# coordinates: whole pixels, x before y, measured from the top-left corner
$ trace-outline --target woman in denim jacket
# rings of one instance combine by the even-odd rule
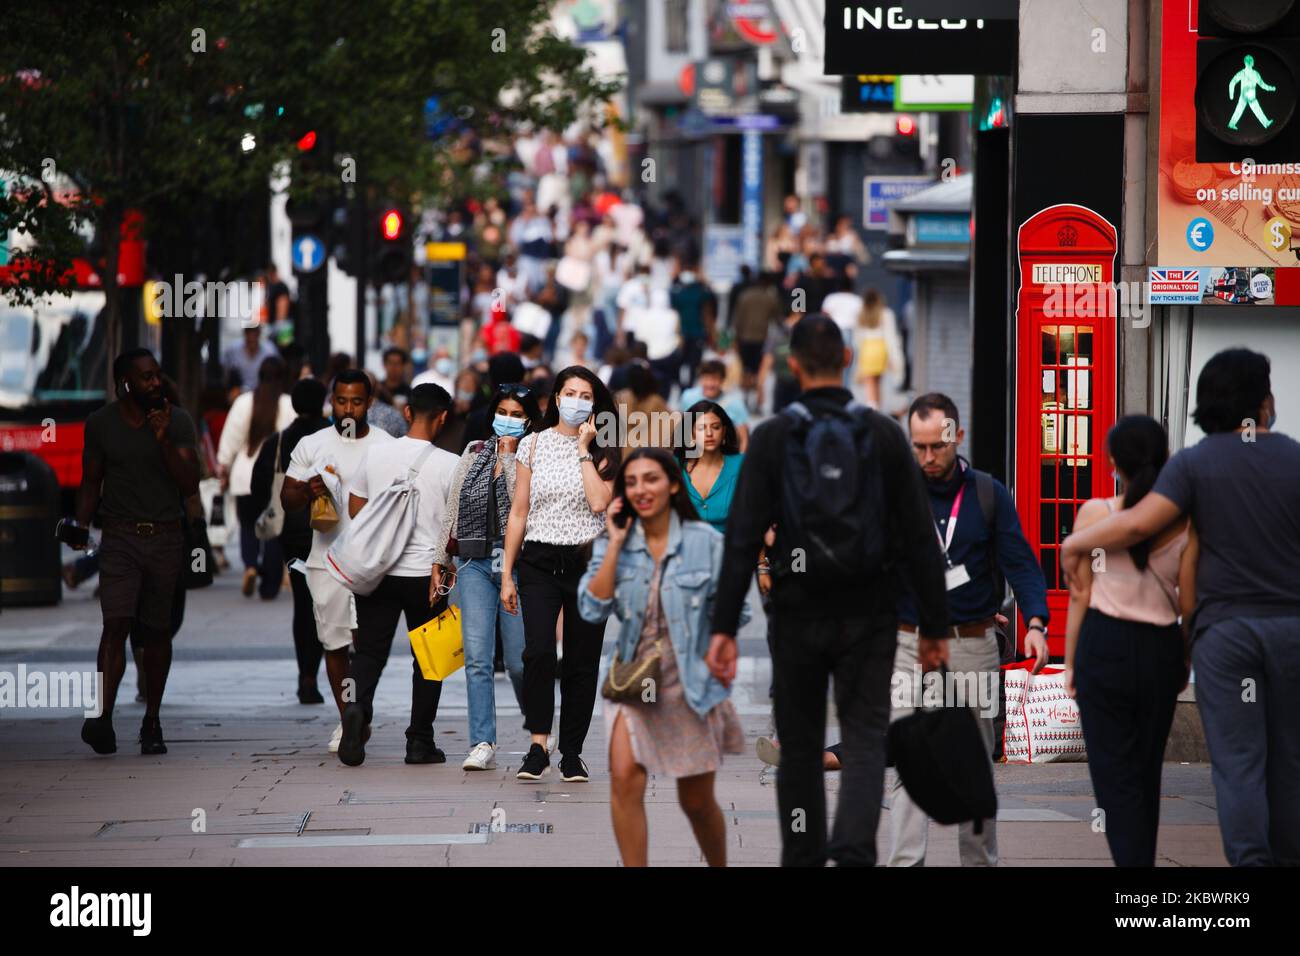
[[[744,736],[727,688],[711,675],[704,660],[711,640],[710,620],[723,551],[723,536],[697,517],[675,458],[660,448],[642,448],[629,455],[615,479],[614,495],[606,515],[606,533],[595,541],[592,559],[578,589],[580,613],[589,622],[602,623],[613,610],[622,623],[616,649],[618,659],[627,663],[658,651],[661,661],[658,683],[646,682],[638,700],[605,703],[604,714],[608,730],[613,826],[624,866],[647,865],[647,824],[643,800],[648,772],[677,779],[680,804],[688,817],[705,858],[711,866],[725,866],[725,822],[714,796],[714,775],[725,753],[741,753]],[[633,519],[620,528],[616,516],[630,509]]]

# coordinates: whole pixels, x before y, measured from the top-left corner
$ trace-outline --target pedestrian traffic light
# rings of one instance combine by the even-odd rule
[[[365,243],[364,230],[359,203],[355,199],[350,201],[343,197],[333,208],[329,243],[330,251],[338,268],[344,273],[354,277],[364,277],[364,253]]]
[[[396,240],[400,236],[402,225],[402,218],[400,213],[396,210],[388,210],[383,215],[381,223],[381,229],[384,239],[389,240]]]
[[[324,197],[305,195],[307,196],[292,196],[286,201],[285,211],[295,231],[322,232],[327,225],[331,210],[330,204]]]
[[[285,209],[295,232],[307,232],[323,236],[329,228],[337,190],[334,181],[326,178],[328,170],[325,144],[320,141],[315,130],[306,130],[297,139],[297,155],[291,168],[291,193]]]
[[[398,283],[408,281],[413,263],[413,251],[412,238],[407,224],[409,218],[402,208],[394,204],[382,204],[371,233],[375,238],[373,255],[371,260],[370,277],[378,283]]]
[[[1199,10],[1195,104],[1197,121],[1196,162],[1237,162],[1249,157],[1257,163],[1300,162],[1300,122],[1295,119],[1296,98],[1300,88],[1296,72],[1300,65],[1300,1],[1286,0],[1201,0]]]

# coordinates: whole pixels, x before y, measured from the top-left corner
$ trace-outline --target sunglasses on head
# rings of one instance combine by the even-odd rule
[[[510,396],[522,399],[529,397],[532,393],[531,387],[521,384],[504,384],[497,387],[497,394],[503,396]]]

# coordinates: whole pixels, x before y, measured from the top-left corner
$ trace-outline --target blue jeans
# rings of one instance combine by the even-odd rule
[[[522,699],[524,631],[522,614],[512,615],[500,606],[501,571],[493,566],[497,559],[490,557],[474,559],[456,559],[457,579],[453,601],[461,607],[464,654],[468,701],[470,746],[483,742],[497,743],[494,676],[495,638],[499,622],[506,668],[519,703]]]
[[[1196,695],[1210,755],[1225,856],[1231,866],[1300,865],[1300,700],[1293,690],[1300,671],[1300,617],[1247,617],[1222,620],[1200,633],[1193,644]]]

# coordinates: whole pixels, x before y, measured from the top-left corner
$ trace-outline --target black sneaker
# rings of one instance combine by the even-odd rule
[[[90,746],[98,754],[105,755],[115,753],[117,748],[115,734],[110,717],[85,719],[81,732],[81,739]]]
[[[539,744],[533,743],[526,755],[516,776],[518,780],[540,781],[550,766],[550,761],[545,747]]]
[[[578,755],[566,755],[561,758],[560,767],[561,778],[565,782],[589,782],[589,772],[585,763]]]
[[[168,753],[164,740],[159,719],[145,717],[140,730],[139,739],[142,755],[159,755]]]
[[[311,704],[324,704],[324,699],[320,692],[314,679],[300,679],[297,694],[300,704],[308,705]]]
[[[408,738],[406,747],[405,764],[439,764],[447,762],[445,752],[440,749],[431,741],[418,738]]]
[[[348,766],[357,766],[363,764],[365,757],[364,747],[367,725],[364,708],[360,703],[351,703],[344,710],[341,720],[343,730],[337,754],[341,762]]]

